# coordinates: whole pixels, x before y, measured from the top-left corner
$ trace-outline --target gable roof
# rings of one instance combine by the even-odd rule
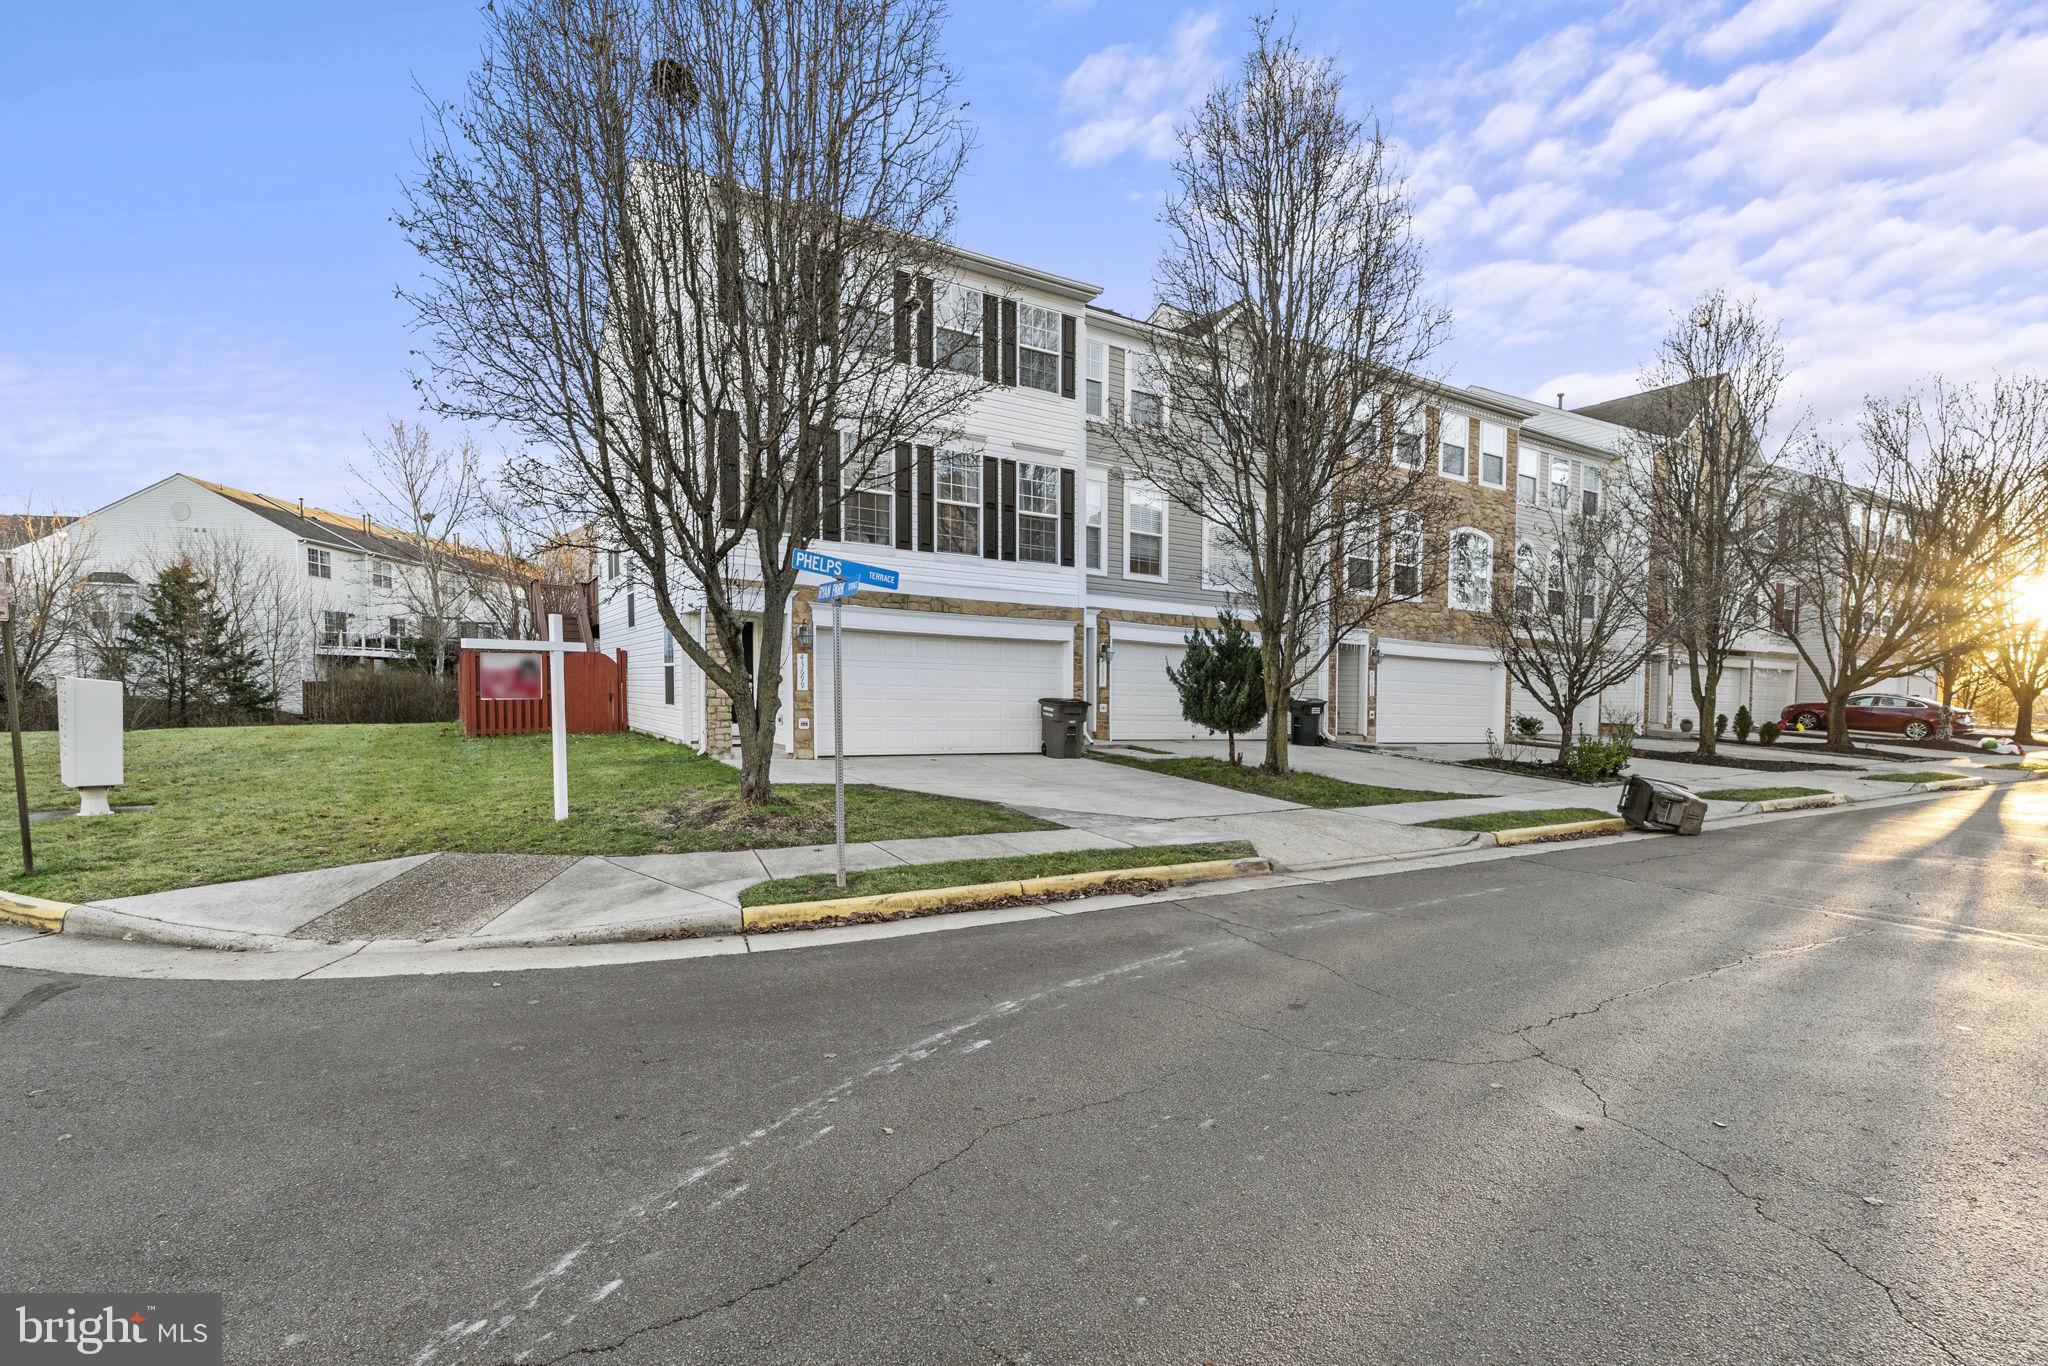
[[[1587,450],[1616,455],[1624,453],[1629,432],[1622,425],[1590,415],[1584,411],[1563,410],[1504,392],[1472,385],[1469,392],[1484,396],[1500,406],[1511,408],[1521,416],[1521,428],[1525,438],[1565,442]]]
[[[428,542],[414,535],[376,522],[366,516],[350,517],[315,506],[293,503],[187,475],[188,480],[233,502],[302,539],[312,542],[404,562],[418,562],[432,555],[442,555],[470,565],[523,578],[533,576],[536,571],[524,562],[476,547]]]
[[[69,515],[30,514],[0,514],[0,551],[10,550],[48,535],[77,520]]]
[[[1659,436],[1671,437],[1682,434],[1706,401],[1713,379],[1688,381],[1570,410],[1579,414]]]

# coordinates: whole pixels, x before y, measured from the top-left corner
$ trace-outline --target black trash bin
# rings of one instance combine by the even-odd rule
[[[1617,808],[1625,822],[1632,828],[1671,832],[1683,835],[1697,835],[1701,833],[1707,809],[1706,802],[1691,791],[1675,783],[1634,775],[1627,780]]]
[[[1041,754],[1055,758],[1084,758],[1086,741],[1084,731],[1088,705],[1084,700],[1067,698],[1040,698],[1039,703],[1042,727]]]
[[[1317,746],[1323,744],[1322,718],[1327,704],[1323,699],[1294,699],[1290,705],[1290,743],[1296,745]]]

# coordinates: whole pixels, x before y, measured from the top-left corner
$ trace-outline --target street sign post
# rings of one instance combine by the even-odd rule
[[[898,572],[805,549],[791,549],[790,566],[800,572],[819,574],[830,580],[818,588],[817,600],[831,604],[833,647],[833,700],[835,819],[835,886],[842,891],[846,888],[843,690],[844,655],[841,606],[844,599],[857,594],[864,585],[894,592],[901,585]]]
[[[567,642],[564,637],[564,621],[561,614],[551,613],[548,617],[548,639],[544,641],[486,638],[465,638],[460,641],[460,648],[481,651],[506,651],[528,656],[544,654],[548,657],[549,676],[553,799],[553,817],[558,823],[568,818],[568,785],[566,763],[566,692],[564,657],[567,652],[580,652],[589,649],[584,642]],[[507,672],[517,679],[519,667],[516,661]],[[501,697],[523,695],[516,687],[514,691],[499,693]]]

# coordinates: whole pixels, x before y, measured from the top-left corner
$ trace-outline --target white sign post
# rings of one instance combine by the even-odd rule
[[[460,641],[461,649],[547,654],[549,658],[553,817],[558,822],[568,818],[568,780],[566,762],[567,719],[564,655],[568,652],[584,652],[588,647],[584,642],[567,642],[564,638],[564,621],[561,614],[549,614],[547,641],[534,641],[488,638],[465,638]]]
[[[846,888],[843,693],[843,655],[842,600],[859,592],[863,584],[893,591],[899,587],[899,575],[895,571],[828,556],[809,550],[791,549],[791,565],[798,570],[828,576],[831,581],[819,586],[817,600],[831,603],[834,672],[833,685],[835,824],[835,886],[842,891]]]

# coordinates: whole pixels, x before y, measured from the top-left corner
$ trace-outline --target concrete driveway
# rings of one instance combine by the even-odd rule
[[[1031,813],[1097,815],[1149,820],[1227,816],[1298,809],[1290,803],[1114,764],[1085,760],[1056,760],[1034,755],[863,756],[846,760],[847,781],[957,797],[991,800]],[[778,783],[830,783],[833,776],[833,761],[778,758],[773,761],[771,780]]]

